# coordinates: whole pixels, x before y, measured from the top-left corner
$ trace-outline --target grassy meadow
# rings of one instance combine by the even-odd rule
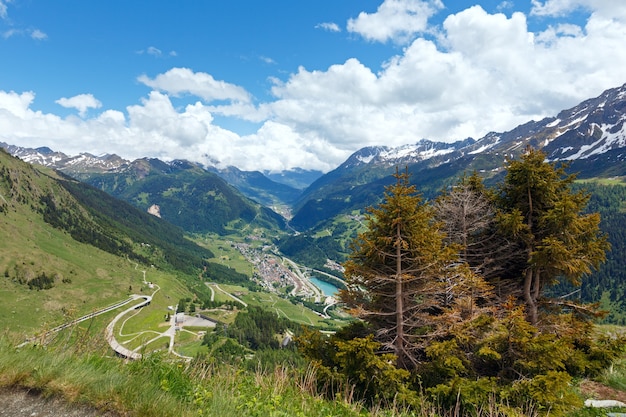
[[[7,336],[0,338],[0,387],[21,387],[39,392],[45,396],[59,396],[71,403],[87,404],[103,410],[113,410],[125,416],[147,417],[152,416],[217,416],[221,417],[276,416],[297,416],[308,417],[325,416],[420,417],[433,416],[446,417],[461,416],[453,410],[442,410],[425,395],[409,410],[400,404],[383,404],[367,407],[351,398],[349,387],[336,387],[341,394],[331,401],[323,397],[323,387],[317,386],[315,372],[312,368],[298,369],[282,367],[266,370],[247,371],[241,368],[199,360],[189,362],[169,359],[161,354],[150,355],[141,360],[128,362],[111,357],[102,340],[85,334],[71,344],[62,343],[63,337],[46,348],[31,346],[17,348]],[[551,415],[534,409],[530,403],[526,410],[512,410],[504,404],[491,404],[473,415],[478,417]],[[626,358],[597,379],[607,386],[623,390],[626,385]],[[618,408],[604,409],[581,408],[567,413],[566,417],[593,417],[617,415],[626,411]],[[165,343],[164,339],[154,340],[154,348]],[[190,350],[182,353],[192,353],[193,348],[190,344]]]
[[[16,216],[16,213],[10,213],[0,218],[1,229],[6,238],[0,240],[0,316],[9,318],[11,331],[25,334],[43,327],[53,327],[71,319],[87,314],[128,297],[129,293],[140,290],[142,278],[141,272],[135,269],[135,264],[92,247],[72,240],[65,233],[46,224],[39,219]],[[44,290],[30,289],[23,281],[42,273],[54,277],[54,284],[52,288]]]

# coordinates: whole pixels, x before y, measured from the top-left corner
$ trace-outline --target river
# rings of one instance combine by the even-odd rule
[[[320,289],[325,296],[335,296],[337,293],[339,289],[338,287],[330,283],[326,282],[314,277],[311,277],[310,280],[314,285]]]

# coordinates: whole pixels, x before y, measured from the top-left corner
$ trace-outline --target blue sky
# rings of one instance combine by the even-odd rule
[[[45,146],[68,153],[116,153],[129,159],[147,156],[167,159],[184,158],[208,164],[235,165],[242,169],[280,171],[297,167],[329,171],[362,146],[379,145],[399,146],[425,138],[449,142],[470,137],[479,138],[490,131],[505,131],[529,120],[555,115],[561,110],[626,82],[626,3],[612,0],[447,1],[443,0],[281,0],[266,2],[236,0],[210,1],[138,1],[0,0],[0,141],[28,147]]]

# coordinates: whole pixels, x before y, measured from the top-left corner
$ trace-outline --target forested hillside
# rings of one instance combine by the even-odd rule
[[[284,227],[284,220],[276,213],[246,198],[236,189],[216,175],[188,162],[180,161],[169,165],[157,160],[145,159],[134,161],[129,168],[122,172],[98,174],[72,174],[77,178],[115,197],[128,202],[144,211],[153,206],[158,206],[159,213],[162,218],[190,233],[201,233],[212,232],[225,235],[228,230],[260,227],[279,230]]]
[[[22,162],[2,151],[0,173],[3,181],[5,192],[15,203],[27,204],[35,211],[40,213],[44,221],[55,227],[68,232],[75,240],[92,245],[110,253],[129,257],[145,263],[164,263],[174,268],[190,273],[201,270],[205,258],[213,257],[209,250],[200,247],[185,238],[181,229],[140,211],[128,204],[116,199],[88,185],[69,178],[60,177],[51,171],[47,174],[38,171],[28,164]],[[6,197],[0,206],[0,210],[9,210],[10,206]]]
[[[622,325],[626,324],[626,184],[605,184],[594,182],[586,182],[581,185],[592,195],[587,208],[588,212],[598,212],[601,216],[600,228],[607,234],[611,247],[605,263],[601,265],[599,269],[588,276],[583,281],[580,297],[583,302],[601,302],[601,306],[609,311],[605,321]]]
[[[23,228],[23,218],[29,218],[32,223],[38,218],[78,242],[89,245],[122,258],[168,270],[196,276],[208,265],[212,269],[228,269],[220,265],[210,265],[206,262],[213,254],[184,237],[182,229],[139,210],[132,206],[90,186],[46,169],[40,170],[0,150],[0,213],[13,218],[7,226]],[[16,238],[5,242],[12,245],[10,252],[21,252],[26,256],[28,251],[21,247],[24,243]],[[14,264],[15,259],[6,259],[9,265]]]

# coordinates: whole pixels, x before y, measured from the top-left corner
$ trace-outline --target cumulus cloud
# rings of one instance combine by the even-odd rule
[[[9,143],[15,143],[25,146],[40,146],[44,143],[49,145],[51,140],[63,143],[62,152],[77,153],[87,150],[98,153],[116,152],[127,157],[153,156],[168,159],[180,152],[181,157],[196,160],[201,151],[205,153],[209,150],[211,145],[208,139],[218,142],[235,135],[212,124],[212,115],[201,103],[191,104],[181,111],[174,108],[166,95],[158,92],[152,92],[137,105],[126,107],[126,113],[115,110],[107,110],[95,117],[83,119],[75,118],[65,118],[31,109],[36,95],[31,92],[17,93],[0,91],[0,139]]]
[[[12,91],[8,93],[0,90],[0,109],[4,110],[6,113],[19,118],[25,118],[29,109],[35,98],[35,92],[30,91],[19,94]]]
[[[444,6],[440,0],[384,0],[375,13],[361,12],[357,18],[348,20],[347,30],[358,34],[370,41],[384,42],[391,40],[398,42],[403,42],[409,40],[417,33],[425,32],[428,28],[428,19]]]
[[[604,18],[598,14],[591,15],[583,32],[576,25],[562,25],[537,34],[530,32],[525,14],[489,14],[478,5],[448,17],[443,24],[441,35],[437,40],[416,39],[398,55],[388,60],[381,71],[376,73],[355,58],[321,71],[311,71],[301,68],[284,83],[277,83],[272,90],[277,99],[270,104],[275,121],[290,126],[294,132],[313,141],[324,138],[337,155],[346,155],[362,146],[381,144],[398,145],[414,142],[422,138],[446,141],[463,139],[469,136],[479,138],[490,131],[505,131],[532,119],[538,120],[600,93],[604,89],[621,85],[625,81],[619,68],[626,63],[626,52],[623,47],[626,36],[626,25],[612,18]]]
[[[100,108],[103,104],[98,100],[91,94],[81,94],[68,98],[63,97],[55,101],[55,102],[63,107],[68,108],[74,108],[78,110],[81,117],[85,116],[88,109],[93,108]]]
[[[215,80],[210,74],[202,72],[194,72],[190,69],[186,68],[173,68],[166,72],[158,75],[152,79],[145,75],[138,76],[138,81],[152,88],[177,96],[183,94],[190,94],[202,98],[207,101],[222,100],[232,100],[236,101],[249,102],[251,98],[248,92],[242,87],[222,81]]]
[[[341,32],[340,28],[336,23],[332,22],[323,22],[325,23],[320,23],[316,25],[315,26],[316,29],[322,29],[326,31],[333,32]]]

